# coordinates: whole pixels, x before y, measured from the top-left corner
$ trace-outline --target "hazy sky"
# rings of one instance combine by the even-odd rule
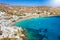
[[[53,6],[60,7],[60,0],[0,0],[0,3],[4,3],[14,5],[27,6]]]

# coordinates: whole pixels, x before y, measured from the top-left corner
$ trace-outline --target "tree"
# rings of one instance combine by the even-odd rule
[[[42,12],[37,12],[37,14],[40,14]]]

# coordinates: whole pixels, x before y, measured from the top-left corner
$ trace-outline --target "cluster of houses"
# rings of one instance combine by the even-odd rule
[[[9,26],[13,21],[14,23],[14,19],[15,21],[20,17],[15,16],[17,15],[10,16],[6,16],[7,13],[5,12],[1,12],[0,10],[0,40],[8,40],[8,38],[11,38],[11,40],[16,40],[14,39],[19,40],[23,40],[23,38],[20,38],[26,36],[22,33],[23,31],[24,30],[20,27],[21,28],[13,26]],[[6,18],[10,18],[11,19],[6,19]]]

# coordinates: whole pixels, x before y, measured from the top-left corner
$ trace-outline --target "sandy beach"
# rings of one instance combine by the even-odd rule
[[[10,24],[8,25],[11,26],[17,22],[28,19],[38,17],[40,16],[36,16],[32,15],[32,16],[25,17],[20,19],[20,18],[14,22],[13,22]]]
[[[29,16],[17,19],[16,21],[11,23],[11,24],[8,25],[11,26],[17,22],[24,20],[33,18],[38,17],[47,17],[49,16],[44,16],[36,15],[33,15]],[[51,16],[55,16],[53,15],[48,15]]]

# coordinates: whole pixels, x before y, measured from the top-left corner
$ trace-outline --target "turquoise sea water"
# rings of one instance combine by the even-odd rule
[[[17,22],[14,24],[12,25],[14,26],[18,26],[24,28],[26,28],[28,33],[27,32],[28,38],[28,40],[60,40],[60,16],[53,16],[51,17],[41,17],[28,19],[21,21]]]

